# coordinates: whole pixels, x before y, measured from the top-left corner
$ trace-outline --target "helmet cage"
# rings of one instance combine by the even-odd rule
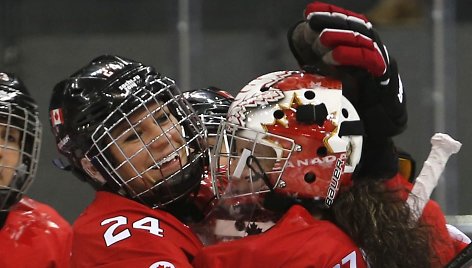
[[[92,146],[85,155],[101,172],[113,186],[118,188],[119,192],[153,208],[164,206],[184,196],[194,189],[200,182],[202,169],[201,164],[202,158],[206,156],[205,151],[205,129],[182,96],[172,80],[168,78],[156,79],[146,86],[139,87],[112,112],[95,131],[91,136]],[[179,158],[180,169],[166,177],[161,173],[163,179],[144,189],[138,189],[132,185],[137,181],[144,180],[145,174],[153,169],[160,169],[161,165],[175,158],[180,153],[184,153],[187,158],[186,164]],[[142,122],[150,118],[161,129],[160,134],[148,141],[143,140],[140,136],[137,129]],[[121,138],[129,133],[136,136],[142,146],[131,155],[127,155],[117,142]],[[166,139],[172,147],[172,152],[160,159],[155,159],[148,146],[160,139]],[[139,170],[133,163],[133,158],[145,154],[151,159],[153,164],[143,170]],[[131,167],[135,175],[128,178],[121,176],[119,170],[125,166]],[[170,132],[178,134],[183,143],[177,146],[170,141]],[[157,113],[165,117],[165,121],[173,122],[170,127],[163,127],[159,120],[154,117]],[[117,148],[119,153],[124,160],[119,163],[109,150],[113,147]],[[142,112],[143,117],[131,119],[132,115]],[[124,130],[117,137],[116,131]]]
[[[184,92],[183,94],[186,99],[199,116],[201,120],[204,124],[207,129],[209,137],[215,137],[221,122],[225,119],[230,106],[234,98],[231,94],[221,89],[214,87],[210,87],[208,88],[198,89],[191,91]]]
[[[219,127],[226,117],[230,104],[227,104],[222,101],[208,104],[193,104],[192,107],[197,113],[204,124],[208,131],[208,136],[215,137],[217,133]],[[228,102],[230,101],[225,101]]]
[[[247,195],[264,193],[276,190],[276,188],[284,187],[284,183],[281,179],[286,166],[296,146],[293,140],[285,137],[266,132],[262,132],[228,122],[223,121],[219,128],[215,150],[211,152],[211,173],[213,176],[213,188],[217,198],[226,198],[247,196]]]
[[[222,122],[225,118],[228,107],[219,107],[219,109],[217,108],[209,110],[207,110],[207,114],[201,114],[199,115],[200,119],[205,125],[208,131],[208,136],[210,137],[214,137],[217,135],[217,131]]]
[[[0,149],[4,154],[6,150],[12,150],[18,152],[18,160],[16,164],[9,164],[4,161],[0,161],[0,176],[11,176],[11,179],[7,185],[0,185],[0,212],[9,211],[11,206],[17,203],[30,186],[36,174],[39,158],[42,129],[37,113],[33,113],[26,108],[22,107],[15,103],[0,101]],[[12,137],[12,133],[19,130],[20,136],[18,142],[18,147],[12,146],[8,142]]]

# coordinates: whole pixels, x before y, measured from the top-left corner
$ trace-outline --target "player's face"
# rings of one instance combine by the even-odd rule
[[[117,162],[123,164],[118,169],[118,173],[126,182],[131,188],[138,192],[141,192],[152,187],[158,182],[180,170],[187,162],[187,154],[181,126],[177,124],[177,120],[169,111],[166,107],[156,110],[157,104],[152,104],[148,108],[151,113],[145,109],[139,110],[130,118],[131,124],[135,126],[126,132],[126,130],[118,128],[112,132],[112,136],[118,138],[114,146],[111,147],[111,152]]]
[[[266,181],[264,181],[263,176],[267,176],[267,179],[270,179],[270,172],[273,171],[276,161],[276,154],[273,148],[269,146],[251,141],[243,139],[235,139],[229,158],[230,159],[224,160],[229,163],[230,181],[230,190],[232,195],[236,195],[241,194],[255,192],[268,189]],[[249,156],[253,159],[248,160],[247,156]]]
[[[0,123],[0,186],[8,186],[12,179],[18,166],[20,157],[20,151],[21,133],[17,128],[10,127],[3,123]]]

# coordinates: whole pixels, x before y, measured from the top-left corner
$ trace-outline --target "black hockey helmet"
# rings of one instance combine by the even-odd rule
[[[200,117],[202,121],[205,125],[208,131],[208,136],[214,136],[217,134],[218,128],[221,124],[222,120],[226,118],[226,115],[230,106],[234,99],[234,97],[229,93],[221,89],[216,87],[210,86],[211,87],[192,90],[183,93],[188,102],[192,105],[192,107]]]
[[[37,169],[39,158],[42,127],[38,115],[38,109],[36,104],[24,84],[16,75],[9,73],[0,73],[0,150],[5,150],[16,151],[19,156],[18,162],[14,165],[5,163],[6,161],[0,161],[0,175],[4,181],[11,179],[6,185],[0,185],[0,212],[9,211],[12,205],[16,204],[27,190],[33,181]],[[20,133],[18,141],[14,136],[14,132]],[[3,178],[4,175],[9,178]]]
[[[87,65],[55,86],[49,106],[52,131],[56,139],[57,148],[69,161],[75,174],[90,183],[96,188],[101,187],[125,196],[153,208],[165,206],[185,196],[199,185],[207,148],[205,138],[205,128],[184,98],[173,80],[161,75],[152,67],[117,56],[105,55],[94,59]],[[162,159],[154,159],[148,148],[149,144],[161,138],[171,143],[167,135],[154,114],[166,110],[177,119],[172,129],[178,129],[184,144],[176,149],[173,144],[173,151]],[[124,133],[132,133],[139,137],[139,123],[147,118],[152,118],[154,123],[160,127],[163,133],[148,143],[140,138],[141,150],[126,156],[113,133],[119,130]],[[155,181],[144,190],[137,190],[130,185],[137,180],[142,180],[150,170],[159,170],[163,162],[168,161],[184,150],[187,154],[185,163],[179,159],[180,169],[159,181]],[[153,165],[144,170],[138,170],[132,163],[134,157],[143,153],[153,160]],[[98,180],[89,174],[83,165],[83,159],[87,160],[99,171],[104,179]],[[123,177],[118,171],[125,166],[131,166],[136,174],[130,178]],[[112,147],[118,148],[126,159],[120,163],[110,152]],[[132,117],[144,111],[145,115],[137,123],[133,123]]]

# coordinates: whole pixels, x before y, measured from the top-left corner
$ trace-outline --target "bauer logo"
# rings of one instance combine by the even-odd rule
[[[333,202],[339,187],[339,182],[341,178],[343,167],[344,169],[344,161],[340,159],[338,159],[336,163],[336,166],[332,176],[330,184],[328,189],[327,196],[325,202],[327,206],[331,206]]]

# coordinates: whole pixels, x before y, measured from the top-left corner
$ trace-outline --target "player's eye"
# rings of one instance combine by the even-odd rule
[[[142,132],[140,129],[135,129],[134,131],[130,131],[129,134],[125,135],[124,140],[124,142],[132,142],[138,140],[139,140],[139,136],[141,136]]]
[[[18,137],[15,135],[10,135],[12,134],[8,135],[7,139],[9,143],[18,143]]]
[[[8,128],[10,129],[4,128],[2,128],[0,132],[0,138],[5,141],[3,142],[11,146],[19,146],[21,136],[19,131],[14,129]]]
[[[168,115],[162,112],[161,113],[155,114],[154,118],[156,122],[160,125],[162,125],[168,123],[170,121]]]

